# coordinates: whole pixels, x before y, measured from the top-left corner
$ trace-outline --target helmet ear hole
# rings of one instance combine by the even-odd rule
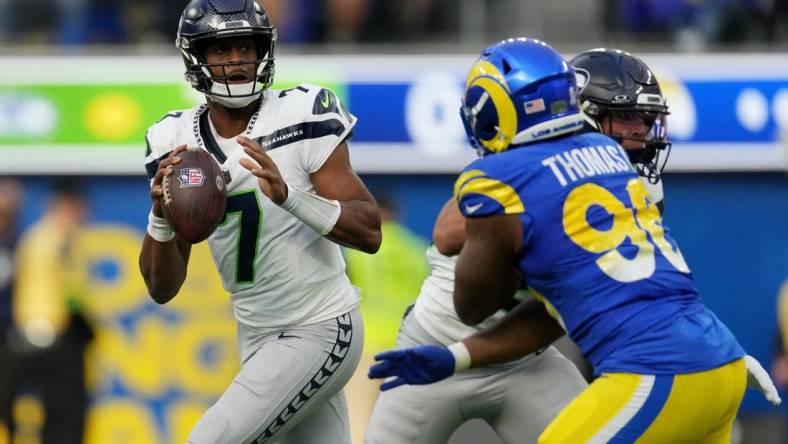
[[[504,76],[508,75],[512,70],[512,68],[509,62],[505,58],[502,60],[502,64],[503,72]]]
[[[497,129],[495,125],[491,123],[482,126],[478,128],[478,135],[484,140],[489,140],[493,138],[497,133]]]

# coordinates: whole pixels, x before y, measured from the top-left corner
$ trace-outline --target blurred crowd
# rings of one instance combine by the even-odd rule
[[[674,42],[678,48],[690,51],[700,51],[711,45],[720,45],[747,42],[773,42],[779,40],[785,41],[788,37],[784,31],[788,14],[788,1],[784,0],[606,0],[610,10],[616,10],[617,14],[606,17],[605,29],[634,36],[639,40],[661,40],[668,39]]]
[[[788,0],[595,0],[589,3],[575,0],[562,0],[566,7],[557,8],[546,0],[261,0],[278,28],[280,40],[287,43],[341,43],[345,42],[388,43],[421,42],[453,43],[470,38],[496,39],[503,35],[533,33],[520,19],[527,17],[540,23],[538,29],[548,32],[563,21],[567,9],[580,13],[593,12],[582,31],[564,33],[568,42],[582,34],[599,36],[608,40],[623,40],[634,38],[648,42],[675,43],[679,49],[700,50],[710,45],[749,42],[788,41],[788,36],[784,30],[788,13]],[[0,41],[18,44],[49,44],[72,45],[101,44],[168,44],[174,41],[179,16],[187,0],[0,0]]]
[[[0,39],[10,43],[57,44],[67,45],[165,43],[174,42],[179,17],[187,1],[180,0],[0,0]],[[261,0],[278,29],[280,41],[298,43],[362,41],[385,42],[417,41],[446,32],[457,25],[458,15],[455,1],[448,0]]]

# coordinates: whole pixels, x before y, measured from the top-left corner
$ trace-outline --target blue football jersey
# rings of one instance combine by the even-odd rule
[[[469,218],[516,213],[522,222],[524,250],[517,264],[531,290],[563,326],[598,372],[624,372],[654,374],[673,374],[708,370],[742,357],[744,352],[730,331],[701,301],[689,269],[677,245],[662,222],[659,211],[632,167],[624,150],[611,139],[598,133],[586,133],[517,148],[479,159],[468,166],[456,181],[455,193],[461,213]]]

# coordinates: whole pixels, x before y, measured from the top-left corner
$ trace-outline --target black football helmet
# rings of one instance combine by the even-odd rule
[[[588,122],[595,130],[606,133],[609,128],[603,128],[603,121],[605,117],[621,116],[627,118],[641,118],[649,128],[649,134],[642,140],[630,139],[643,144],[641,149],[627,150],[630,159],[640,175],[645,177],[652,183],[657,183],[667,161],[671,146],[667,136],[666,117],[670,112],[656,77],[645,63],[629,53],[620,50],[600,48],[587,51],[579,54],[570,61],[575,69],[579,91],[580,104]],[[612,137],[622,143],[623,137]]]
[[[186,6],[181,17],[175,44],[181,51],[186,68],[185,76],[193,88],[221,104],[232,107],[242,107],[256,100],[265,89],[273,83],[274,69],[274,50],[277,34],[264,9],[256,0],[192,0]],[[214,39],[240,36],[252,36],[255,40],[258,54],[256,62],[257,68],[255,81],[243,84],[229,84],[225,68],[237,63],[212,65],[207,64],[204,54],[205,44]],[[212,76],[210,67],[221,67],[224,75],[217,77]]]

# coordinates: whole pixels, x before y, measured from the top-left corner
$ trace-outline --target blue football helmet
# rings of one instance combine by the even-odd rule
[[[481,155],[501,152],[509,148],[534,142],[583,129],[584,121],[579,109],[574,69],[550,46],[539,40],[528,38],[511,38],[485,49],[468,74],[461,110],[461,117],[471,143]]]
[[[258,98],[264,90],[272,84],[274,72],[274,50],[277,34],[266,12],[257,0],[192,0],[186,6],[181,17],[176,41],[176,45],[181,52],[186,69],[185,77],[197,91],[224,105],[235,108],[245,106]],[[256,78],[246,84],[230,84],[228,80],[226,68],[232,64],[213,65],[220,68],[225,74],[221,76],[212,76],[210,69],[213,66],[206,63],[204,49],[207,43],[215,38],[250,36],[255,40],[257,52],[257,67]]]

